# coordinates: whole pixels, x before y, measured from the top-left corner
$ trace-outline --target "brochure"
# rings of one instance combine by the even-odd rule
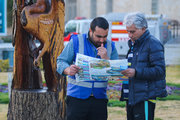
[[[128,63],[127,59],[113,60],[108,60],[96,58],[91,57],[81,54],[78,53],[76,57],[76,61],[75,65],[79,66],[81,68],[76,76],[76,81],[110,81],[121,81],[128,80],[128,78],[122,75],[121,72],[123,70],[127,69],[128,67]]]

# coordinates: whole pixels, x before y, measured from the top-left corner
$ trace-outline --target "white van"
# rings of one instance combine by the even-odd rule
[[[71,33],[72,34],[80,34],[87,33],[89,31],[90,25],[90,24],[92,20],[88,19],[83,19],[81,20],[72,20],[68,21],[65,25],[64,38],[64,45],[66,45],[69,41]]]

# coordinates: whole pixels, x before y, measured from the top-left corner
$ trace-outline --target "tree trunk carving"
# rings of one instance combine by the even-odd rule
[[[12,90],[11,99],[9,104],[8,115],[8,120],[15,120],[17,115],[26,115],[21,119],[27,119],[29,114],[25,114],[32,111],[27,111],[35,107],[35,103],[42,101],[47,101],[47,99],[56,99],[51,103],[56,106],[58,111],[54,114],[58,113],[56,117],[59,118],[56,120],[61,120],[65,119],[65,105],[66,85],[66,81],[64,77],[57,74],[56,69],[56,59],[64,48],[63,40],[64,32],[64,7],[65,5],[63,0],[39,0],[35,3],[32,2],[35,0],[13,0],[14,7],[13,16],[13,44],[15,48],[14,55],[14,64],[13,75]],[[42,57],[46,83],[48,90],[43,90],[42,81],[42,76],[39,67],[40,61]],[[28,108],[23,107],[21,112],[15,110],[19,109],[19,104],[27,106]],[[41,44],[38,48],[34,41],[35,38],[39,40]],[[38,114],[35,109],[33,114]],[[41,88],[44,92],[38,92]],[[44,105],[45,107],[49,109],[48,105]],[[47,113],[47,120],[50,120]],[[33,99],[27,101],[29,97]],[[25,105],[24,101],[29,103],[26,104]],[[29,116],[29,120],[33,117]],[[45,112],[43,111],[39,110],[39,112]],[[45,103],[50,103],[46,102]]]

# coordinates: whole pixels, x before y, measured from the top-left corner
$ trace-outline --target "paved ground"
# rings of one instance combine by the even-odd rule
[[[169,41],[164,45],[165,49],[165,57],[166,65],[180,65],[180,37],[179,37],[175,39],[173,39]]]

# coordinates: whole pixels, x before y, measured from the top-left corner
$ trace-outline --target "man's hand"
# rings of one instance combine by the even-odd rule
[[[73,76],[74,75],[77,73],[78,73],[78,72],[80,68],[81,67],[79,67],[75,65],[70,65],[72,66],[67,67],[64,71],[63,73],[67,75]]]
[[[135,69],[133,68],[129,68],[120,72],[122,73],[122,74],[127,77],[134,77],[135,75]]]
[[[97,56],[98,54],[101,58],[102,59],[109,59],[109,57],[107,55],[107,49],[104,47],[103,42],[100,47],[97,48],[98,51]]]

